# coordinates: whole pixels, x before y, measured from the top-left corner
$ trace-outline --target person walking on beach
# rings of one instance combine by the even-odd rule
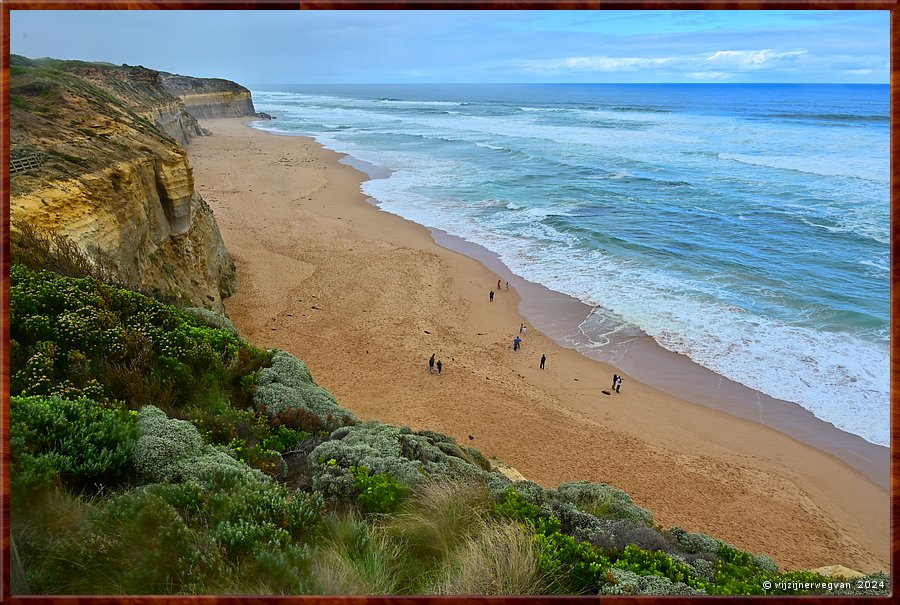
[[[497,287],[498,291],[501,290],[501,280],[498,279]]]
[[[429,360],[429,372],[433,374],[435,363],[435,354],[433,353]]]
[[[505,282],[506,286],[506,290],[508,291],[509,287],[508,288],[509,284],[508,282],[509,281]]]
[[[522,324],[520,323],[519,333],[521,334],[523,331],[524,324]]]
[[[615,384],[615,391],[620,394],[620,389],[622,382],[622,378],[621,376],[617,376]]]
[[[523,324],[522,327],[522,331],[523,335],[526,334],[527,334],[527,326]]]
[[[540,369],[545,369],[546,354],[542,354],[542,356],[540,360]]]
[[[443,364],[442,363],[439,359],[437,362],[437,366],[438,374],[441,375],[442,371]]]
[[[489,298],[490,302],[493,302],[494,296],[494,292],[492,289],[489,294]]]
[[[522,339],[517,336],[516,336],[513,342],[514,342],[514,351],[516,351],[519,349]]]
[[[616,374],[614,373],[612,381],[612,385],[611,388],[614,389],[615,389],[617,382],[619,378],[618,374]]]

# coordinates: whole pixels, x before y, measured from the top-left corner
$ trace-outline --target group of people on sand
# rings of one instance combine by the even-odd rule
[[[434,361],[437,354],[433,353],[428,361],[429,373],[433,374],[436,366],[438,375],[442,374],[443,365],[441,360]],[[619,394],[622,382],[622,377],[614,373],[611,389]],[[518,351],[521,347],[523,340],[518,334],[513,341],[513,350]],[[546,355],[542,353],[539,364],[541,370],[545,370]],[[527,327],[524,323],[520,323],[519,332],[523,336],[527,334]],[[489,301],[493,302],[495,296],[495,292],[492,288],[489,293]],[[501,280],[498,279],[497,286],[497,291],[501,291]],[[506,281],[506,289],[508,292],[510,282]]]
[[[495,294],[494,290],[490,290],[489,295],[489,302],[493,302]],[[501,280],[498,279],[497,286],[497,291],[501,291]],[[507,280],[506,285],[507,292],[509,288],[509,284]]]
[[[441,360],[437,360],[435,363],[435,358],[436,354],[434,352],[429,359],[429,372],[433,374],[436,366],[438,375],[442,375],[442,369],[443,365]]]

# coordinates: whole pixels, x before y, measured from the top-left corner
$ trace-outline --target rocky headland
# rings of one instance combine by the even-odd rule
[[[191,167],[183,147],[194,137],[206,135],[194,117],[253,115],[249,90],[232,82],[184,77],[139,67],[11,56],[10,153],[11,157],[10,216],[14,244],[19,226],[26,223],[34,231],[65,236],[95,261],[111,263],[130,285],[222,311],[222,302],[235,288],[234,267],[208,205],[195,189]]]

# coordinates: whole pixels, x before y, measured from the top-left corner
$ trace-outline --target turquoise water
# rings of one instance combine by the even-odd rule
[[[596,350],[639,331],[719,374],[780,399],[796,402],[836,426],[878,444],[889,444],[889,90],[883,85],[332,85],[328,86],[269,86],[252,92],[257,109],[279,119],[255,124],[260,129],[311,135],[326,146],[392,171],[389,177],[367,181],[362,187],[384,210],[467,239],[496,252],[515,273],[598,307],[580,328]]]

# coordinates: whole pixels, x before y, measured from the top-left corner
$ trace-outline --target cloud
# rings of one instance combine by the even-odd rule
[[[513,62],[514,67],[528,71],[543,73],[568,72],[607,72],[630,71],[641,69],[660,67],[674,63],[681,60],[677,57],[620,57],[598,56],[574,56],[555,59],[541,59],[517,61]]]
[[[685,74],[686,77],[697,80],[725,80],[733,78],[735,74],[725,72],[707,71],[705,72],[690,72]]]
[[[770,49],[760,50],[730,50],[718,51],[708,57],[706,61],[712,61],[717,64],[739,69],[757,69],[769,67],[775,62],[791,57],[797,57],[807,54],[807,49],[802,49],[780,52]]]
[[[874,69],[850,69],[848,70],[841,70],[845,73],[855,75],[867,75],[873,73]]]

